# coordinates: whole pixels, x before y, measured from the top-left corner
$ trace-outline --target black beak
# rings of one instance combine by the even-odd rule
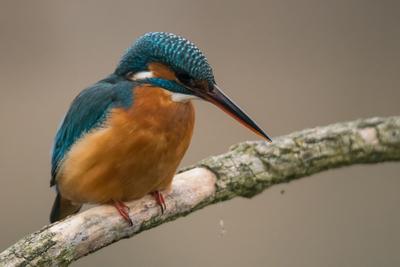
[[[219,89],[217,85],[213,84],[213,89],[205,92],[203,91],[201,92],[197,91],[196,94],[200,97],[216,105],[243,125],[257,134],[272,143],[272,140],[253,120],[227,96]]]

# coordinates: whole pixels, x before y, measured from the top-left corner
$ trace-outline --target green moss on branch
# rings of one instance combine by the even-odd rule
[[[187,168],[174,179],[173,192],[167,195],[168,209],[166,214],[161,216],[157,207],[149,197],[128,204],[131,208],[130,216],[134,219],[134,227],[129,227],[110,207],[104,206],[94,208],[44,228],[23,238],[0,254],[0,266],[65,266],[75,260],[124,238],[128,238],[166,222],[171,221],[214,203],[227,200],[237,196],[251,197],[276,184],[283,183],[329,169],[360,163],[375,163],[400,160],[400,117],[374,118],[308,129],[275,139],[272,144],[261,142],[246,142],[235,145],[225,154],[208,158],[193,166]]]

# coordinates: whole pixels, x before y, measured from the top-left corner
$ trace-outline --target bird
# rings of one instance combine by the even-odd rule
[[[112,204],[127,223],[133,225],[126,202],[140,198],[151,193],[164,214],[166,207],[162,191],[170,189],[173,178],[180,163],[190,144],[193,132],[195,115],[192,100],[199,99],[212,103],[268,142],[273,141],[260,127],[219,88],[215,80],[212,68],[203,52],[192,42],[181,36],[165,32],[148,32],[139,37],[124,53],[112,74],[81,91],[72,102],[56,134],[52,150],[50,186],[55,188],[56,195],[50,214],[50,222],[55,222],[78,212],[84,204]]]

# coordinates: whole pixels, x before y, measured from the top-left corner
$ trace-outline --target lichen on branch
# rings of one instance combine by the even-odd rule
[[[227,200],[237,196],[251,197],[276,184],[283,183],[329,169],[360,163],[375,163],[400,160],[400,117],[391,117],[387,118],[374,118],[336,124],[304,130],[276,138],[272,144],[260,141],[245,142],[232,146],[228,153],[207,158],[195,165],[185,168],[174,179],[171,193],[166,191],[167,212],[161,215],[159,208],[151,197],[147,196],[139,200],[127,203],[130,208],[129,214],[134,224],[131,228],[118,214],[113,207],[104,205],[93,208],[48,226],[23,238],[0,254],[0,266],[65,266],[78,259],[122,239],[131,237],[141,232],[186,215],[208,205]]]

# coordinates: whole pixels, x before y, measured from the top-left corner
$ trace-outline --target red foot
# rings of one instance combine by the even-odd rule
[[[166,205],[163,195],[158,191],[154,191],[156,192],[152,192],[151,194],[155,199],[157,203],[161,208],[161,212],[163,215],[166,209]]]
[[[113,206],[114,204],[114,206],[122,217],[127,221],[130,226],[133,226],[133,223],[129,216],[129,207],[125,205],[122,201],[114,201]]]

